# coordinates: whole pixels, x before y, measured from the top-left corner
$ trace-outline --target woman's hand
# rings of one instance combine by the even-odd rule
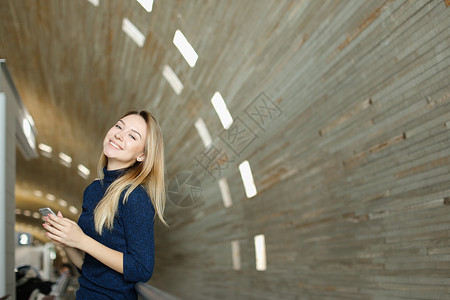
[[[86,236],[78,225],[73,221],[69,219],[63,217],[59,211],[57,216],[49,215],[43,219],[47,222],[43,224],[44,228],[48,231],[46,234],[56,245],[61,245],[81,249],[82,251],[83,242]]]

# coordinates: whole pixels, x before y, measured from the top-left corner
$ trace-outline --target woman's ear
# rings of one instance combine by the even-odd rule
[[[144,153],[142,154],[141,155],[137,157],[137,161],[140,162],[144,161],[145,157],[145,154]]]

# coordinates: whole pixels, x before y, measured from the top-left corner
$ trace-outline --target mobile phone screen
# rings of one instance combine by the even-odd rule
[[[47,207],[45,208],[40,208],[39,210],[42,215],[46,216],[50,214],[52,214],[56,216],[56,214],[50,209],[52,208]]]

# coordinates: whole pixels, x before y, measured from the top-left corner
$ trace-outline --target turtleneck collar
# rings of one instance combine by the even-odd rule
[[[106,183],[110,184],[115,180],[127,170],[127,168],[123,169],[113,170],[107,170],[105,166],[103,170],[104,176],[103,181]]]

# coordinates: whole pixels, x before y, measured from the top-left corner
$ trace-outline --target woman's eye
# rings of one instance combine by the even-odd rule
[[[115,127],[119,129],[122,129],[120,125],[118,124],[116,124]]]
[[[136,140],[136,137],[130,134],[130,137],[134,140]]]

